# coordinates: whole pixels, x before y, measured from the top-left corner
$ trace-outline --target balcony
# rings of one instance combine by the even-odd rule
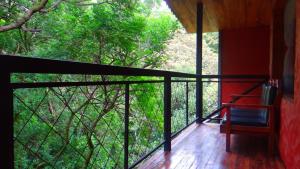
[[[240,94],[251,93],[265,82],[267,77],[259,75],[201,75],[173,72],[91,64],[83,63],[2,55],[1,67],[5,69],[1,73],[1,94],[4,99],[2,105],[4,114],[1,123],[4,137],[9,139],[2,140],[2,148],[6,150],[5,154],[9,154],[7,164],[11,168],[58,168],[62,166],[72,168],[200,168],[225,167],[242,164],[251,166],[255,165],[276,166],[283,168],[279,158],[268,158],[265,152],[264,142],[253,139],[235,137],[233,143],[233,150],[230,154],[225,152],[224,136],[219,133],[218,123],[210,124],[209,121],[219,121],[223,106],[217,107],[210,113],[203,113],[203,100],[208,98],[203,98],[203,90],[204,84],[208,85],[221,82],[231,84],[248,83],[251,87]],[[157,94],[158,102],[149,101],[148,110],[155,110],[150,114],[143,110],[137,111],[132,107],[139,107],[139,99],[147,99],[146,94]],[[38,74],[66,76],[69,81],[52,81],[48,79],[38,79]],[[35,81],[14,81],[19,73],[37,77]],[[174,99],[184,104],[184,111],[174,111]],[[174,95],[173,91],[180,88],[183,93],[183,97]],[[25,165],[19,162],[23,158],[31,161]],[[134,80],[138,76],[144,76],[146,80]],[[98,77],[92,80],[87,80],[87,76]],[[113,80],[115,76],[124,78],[117,81]],[[156,118],[148,118],[153,112]],[[234,98],[231,103],[235,102],[241,98]],[[149,85],[155,87],[148,91]],[[61,157],[68,158],[68,163]],[[64,127],[58,129],[57,124]],[[25,120],[20,121],[21,115]],[[55,107],[52,102],[60,106]],[[111,105],[112,101],[117,105]],[[194,103],[189,101],[195,99]]]
[[[0,147],[2,156],[0,163],[1,168],[109,168],[139,168],[143,169],[162,168],[183,169],[204,168],[229,168],[298,169],[300,165],[300,124],[300,64],[299,1],[291,0],[240,0],[213,1],[205,0],[164,0],[188,33],[197,33],[195,64],[196,74],[103,65],[16,56],[1,54],[0,88],[2,115],[0,119],[1,139]],[[277,102],[272,106],[264,106],[275,115],[264,131],[260,130],[259,134],[271,131],[269,138],[277,137],[273,140],[259,135],[232,135],[231,129],[223,128],[228,136],[220,133],[220,122],[230,113],[230,109],[226,110],[222,103],[244,103],[240,96],[231,98],[231,95],[258,94],[262,83],[275,79],[279,92]],[[217,75],[203,75],[202,33],[219,31],[219,67]],[[275,154],[270,155],[267,149],[269,140],[276,141]],[[213,85],[218,87],[218,100],[213,96],[207,88]],[[11,24],[18,29],[25,29],[17,24]],[[15,6],[11,1],[4,1],[10,5]],[[230,118],[225,121],[230,126]],[[226,144],[232,138],[231,144]]]

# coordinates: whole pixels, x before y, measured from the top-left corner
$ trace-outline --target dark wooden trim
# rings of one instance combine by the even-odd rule
[[[162,83],[165,81],[161,80],[147,80],[143,81],[98,81],[92,82],[94,81],[80,82],[44,82],[26,83],[13,83],[11,84],[13,89],[26,88],[35,88],[54,87],[63,87],[80,86],[87,86],[102,85],[106,86],[107,85],[117,85],[136,84],[143,84],[148,83],[146,84],[157,83]]]
[[[61,87],[80,86],[84,86],[103,85],[107,85],[134,84],[142,84],[149,83],[147,84],[154,83],[162,83],[165,81],[161,80],[143,80],[139,81],[96,81],[76,82],[33,82],[35,83],[28,82],[18,83],[20,82],[15,83],[11,83],[11,87],[14,89],[27,88],[34,88],[53,87]],[[249,81],[245,80],[235,81],[224,81],[224,80],[221,82],[226,83],[248,83],[261,82],[259,81]],[[196,80],[173,80],[171,81],[172,83],[177,82],[183,82],[181,83],[190,82],[196,82]],[[201,81],[204,83],[208,82],[209,83],[217,83],[221,81]]]
[[[146,69],[138,68],[133,68],[117,66],[103,65],[87,63],[76,62],[70,61],[66,61],[47,59],[36,58],[15,56],[7,55],[0,55],[1,59],[0,66],[6,68],[8,72],[19,73],[44,73],[51,74],[49,73],[56,74],[81,74],[100,75],[98,74],[105,75],[114,75],[137,76],[160,76],[160,77],[173,75],[171,76],[175,77],[179,77],[194,78],[197,76],[194,74],[182,73],[176,72],[157,70]]]
[[[218,49],[218,75],[222,75],[223,74],[222,71],[222,46],[223,46],[222,43],[222,37],[223,39],[222,33],[223,35],[222,31],[219,31],[219,37],[218,42],[219,40]],[[223,80],[221,78],[220,81],[218,84],[218,102],[220,108],[222,104],[222,84]]]
[[[130,99],[130,95],[129,97],[130,92],[130,88],[129,84],[126,84],[125,87],[125,107],[124,124],[124,156],[124,169],[127,169],[129,166],[128,162],[129,162],[129,144],[129,123]]]
[[[201,76],[202,74],[202,40],[203,26],[203,5],[202,3],[198,3],[197,6],[197,30],[196,49],[196,74]],[[195,122],[200,123],[202,122],[203,110],[203,87],[202,78],[198,77],[196,80],[196,119],[199,119]]]
[[[185,102],[186,108],[186,127],[189,123],[189,82],[186,82],[186,94],[185,92],[186,98]]]
[[[0,55],[1,58],[0,67],[4,70],[11,73],[32,73],[55,74],[75,74],[104,75],[110,75],[133,76],[155,76],[162,77],[169,76],[174,77],[197,78],[206,78],[237,79],[263,79],[268,78],[268,75],[210,75],[192,74],[177,72],[158,70],[146,69],[125,67],[117,66],[105,65],[86,63],[77,62],[46,59],[26,57],[7,55]]]
[[[165,82],[164,83],[164,137],[165,141],[164,146],[164,151],[171,151],[171,77],[168,76],[164,78]]]
[[[5,71],[1,71],[0,76],[0,94],[2,99],[1,100],[1,113],[0,124],[1,138],[3,139],[0,139],[1,155],[0,166],[2,166],[1,168],[13,169],[14,167],[14,155],[13,146],[14,148],[13,139],[13,91],[10,85],[10,73]]]

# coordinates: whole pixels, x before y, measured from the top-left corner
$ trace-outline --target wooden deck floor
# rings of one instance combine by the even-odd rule
[[[202,124],[200,125],[194,124],[172,141],[172,151],[169,153],[165,153],[161,150],[155,153],[151,158],[147,160],[138,167],[140,169],[281,169],[285,168],[279,157],[268,157],[267,152],[267,140],[262,137],[255,137],[236,135],[232,136],[231,152],[227,153],[225,150],[225,135],[219,133],[219,125],[207,124]]]

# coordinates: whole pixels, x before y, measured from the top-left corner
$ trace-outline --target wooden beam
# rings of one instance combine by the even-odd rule
[[[202,75],[202,41],[203,23],[203,5],[202,3],[198,3],[197,6],[197,34],[196,45],[197,43],[196,50],[196,74],[198,75]],[[203,85],[202,80],[201,78],[197,78],[196,81],[196,113],[197,123],[201,123],[202,121],[203,111],[202,113],[203,107]]]
[[[223,34],[221,30],[220,29],[219,34],[218,43],[219,41],[218,48],[218,75],[223,75],[222,70],[222,44],[223,46],[222,41],[222,34]],[[218,79],[221,81],[218,84],[218,107],[221,107],[222,103],[222,79]]]
[[[164,151],[168,151],[167,152],[171,151],[171,115],[171,78],[170,76],[166,76],[164,79],[164,137],[165,141],[164,146]]]
[[[14,168],[14,153],[13,149],[14,145],[13,140],[13,91],[11,87],[10,80],[10,72],[8,72],[4,70],[5,71],[1,71],[0,76],[0,94],[3,99],[1,101],[1,112],[2,114],[0,120],[0,126],[1,136],[2,138],[0,143],[1,147],[1,155],[2,157],[0,161],[3,168],[12,169]]]
[[[270,28],[271,28],[270,35],[270,68],[269,66],[270,77],[273,79],[281,79],[282,77],[283,70],[283,66],[285,51],[284,32],[284,22],[283,24],[284,16],[284,9],[282,8],[276,8],[274,7],[272,15],[273,15]]]

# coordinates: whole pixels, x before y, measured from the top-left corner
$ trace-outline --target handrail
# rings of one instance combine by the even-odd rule
[[[8,72],[13,73],[28,73],[67,74],[78,74],[101,75],[142,76],[155,76],[162,77],[166,76],[175,77],[192,78],[215,79],[213,78],[222,79],[265,79],[269,77],[266,75],[201,75],[186,73],[150,69],[134,68],[127,67],[106,65],[87,63],[78,62],[70,61],[65,61],[50,59],[35,58],[31,57],[26,57],[10,55],[0,55],[1,58],[0,67]]]
[[[63,87],[80,86],[84,86],[103,85],[110,85],[129,84],[136,84],[155,83],[162,83],[165,81],[161,80],[135,80],[129,81],[123,80],[125,81],[96,81],[76,82],[15,82],[11,83],[11,87],[14,89],[27,88],[32,88],[51,87]],[[223,79],[222,83],[247,83],[252,82],[250,83],[257,82],[257,81],[245,81],[246,80],[238,81],[224,81]],[[172,83],[176,82],[180,82],[185,83],[183,82],[188,82],[192,83],[192,82],[196,83],[196,80],[171,80]],[[217,83],[222,81],[215,81],[205,80],[200,82],[205,83],[207,82],[210,83]],[[258,81],[259,82],[261,82],[262,81]]]
[[[194,78],[197,76],[193,74],[175,72],[167,71],[146,69],[115,66],[95,64],[70,61],[65,61],[49,59],[34,58],[30,57],[26,57],[7,55],[0,55],[1,59],[0,67],[5,67],[9,72],[18,73],[38,73],[69,74],[75,74],[106,75],[113,75],[136,76],[157,76],[161,77],[166,76],[179,77]]]

